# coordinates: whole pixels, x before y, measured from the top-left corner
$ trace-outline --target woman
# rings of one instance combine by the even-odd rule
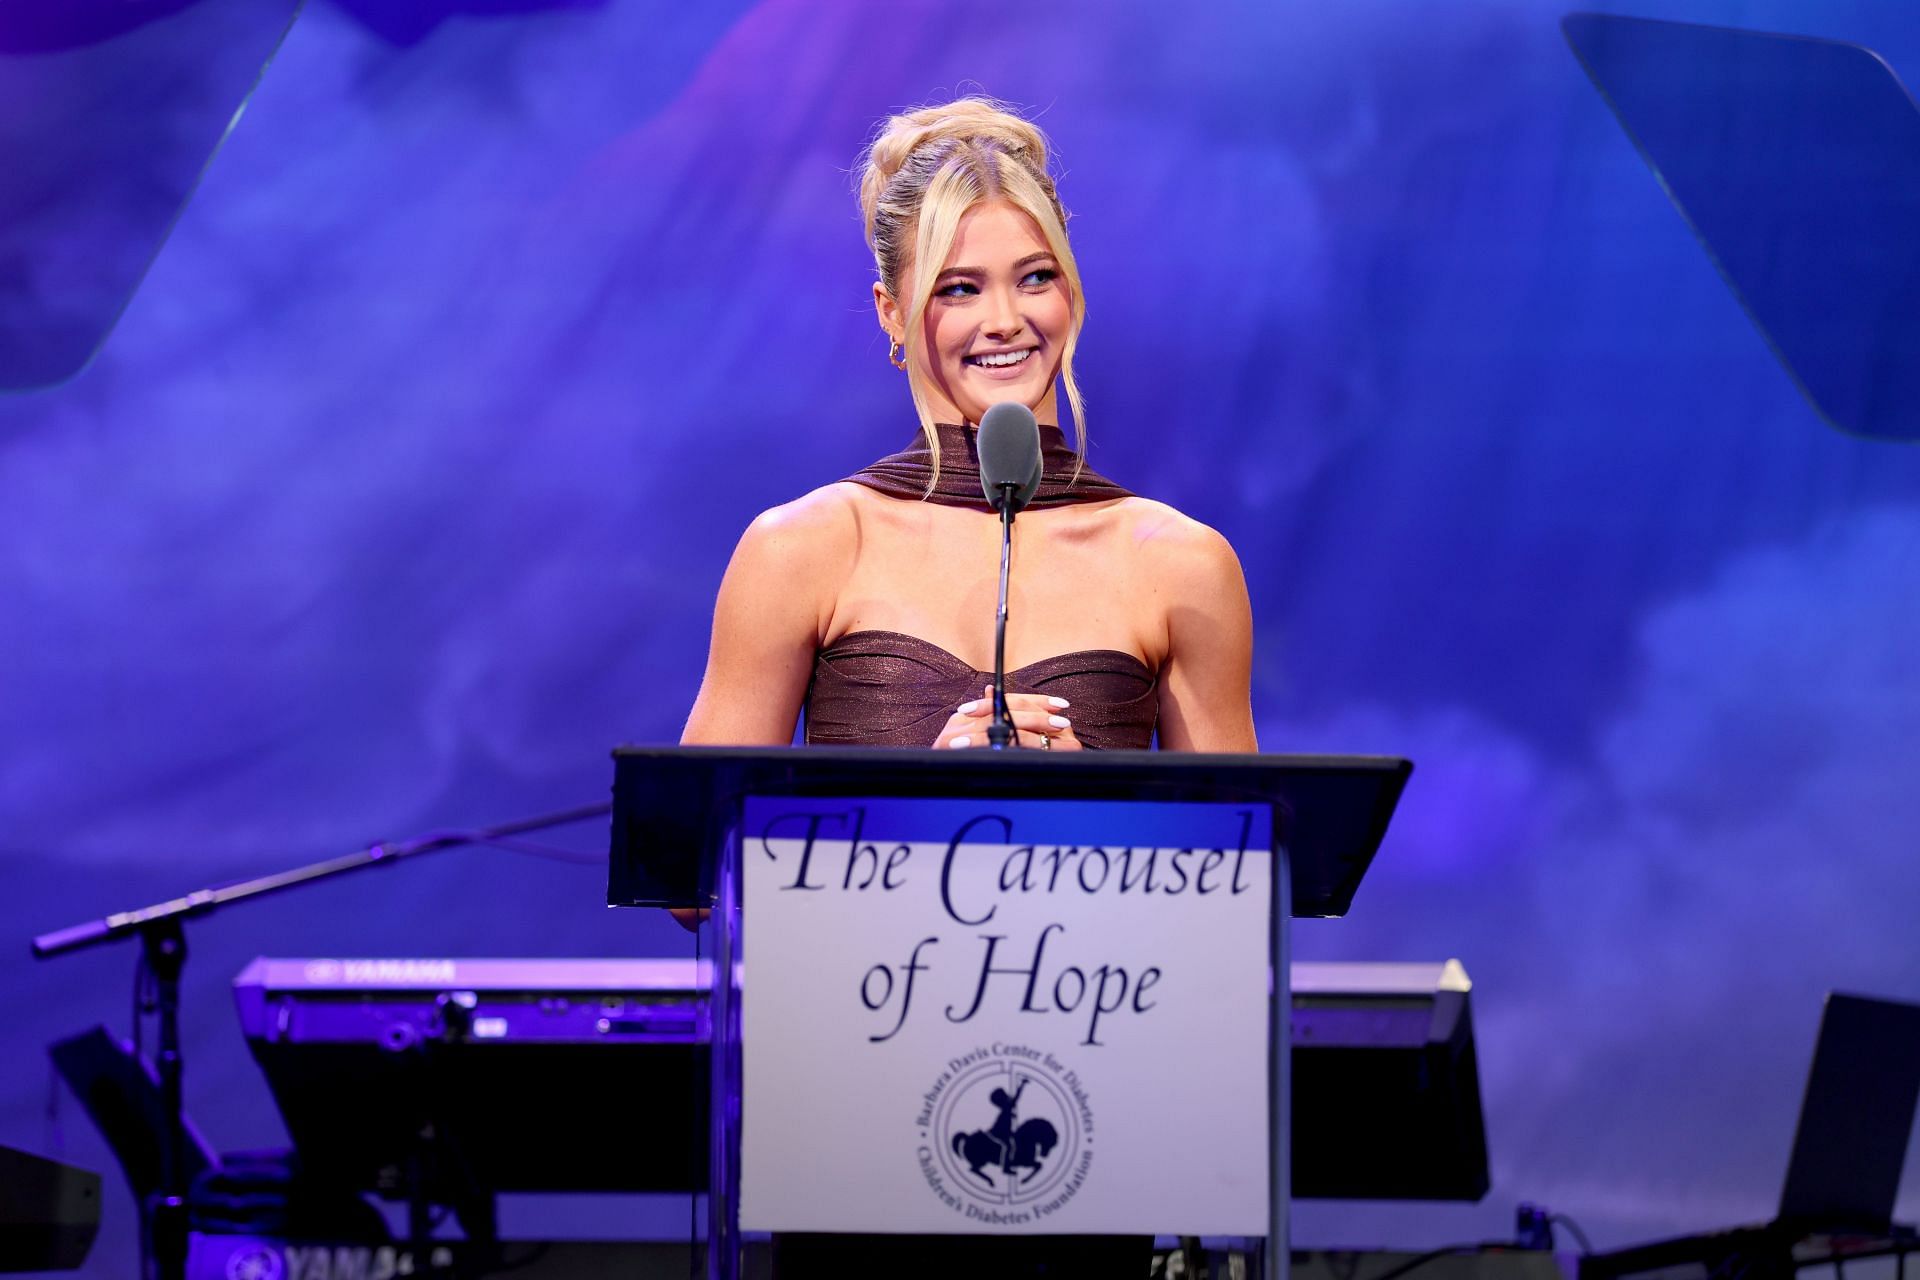
[[[1249,702],[1251,618],[1241,569],[1223,537],[1163,504],[1139,497],[1083,467],[1084,423],[1072,362],[1086,307],[1039,130],[987,100],[969,98],[891,118],[869,150],[859,191],[878,272],[872,296],[893,363],[904,371],[921,426],[920,441],[853,476],[760,515],[741,538],[718,593],[708,666],[683,738],[684,743],[785,745],[804,709],[807,741],[969,749],[986,746],[1000,528],[981,490],[972,434],[989,405],[1017,399],[1042,423],[1043,487],[1015,524],[1007,638],[1008,700],[1021,746],[1057,750],[1128,747],[1212,751],[1255,750]],[[1041,1237],[1018,1240],[777,1236],[774,1249],[779,1280],[830,1275],[1110,1277],[1147,1272],[1146,1240]],[[1059,431],[1058,384],[1075,412],[1075,446]]]
[[[1223,537],[1163,504],[1134,495],[1084,468],[1085,423],[1072,363],[1086,308],[1040,131],[984,98],[964,99],[890,118],[869,150],[859,193],[878,272],[872,295],[893,363],[904,371],[923,433],[911,448],[757,517],[739,542],[719,590],[707,670],[682,739],[685,743],[787,744],[804,708],[808,741],[973,749],[985,745],[1000,531],[980,489],[971,438],[987,406],[1016,399],[1043,423],[1044,487],[1015,525],[1007,639],[1008,699],[1022,747],[1131,747],[1230,752],[1256,749],[1249,704],[1251,619],[1242,572]],[[1059,431],[1058,385],[1074,410],[1075,446]]]

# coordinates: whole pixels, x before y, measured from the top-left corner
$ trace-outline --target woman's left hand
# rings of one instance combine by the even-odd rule
[[[1049,750],[1083,750],[1067,715],[1061,714],[1069,707],[1065,700],[1038,694],[1009,692],[1006,703],[1015,727],[1016,745],[1021,748]],[[990,746],[987,734],[992,714],[992,687],[989,683],[980,699],[960,704],[932,745],[937,748],[974,748]]]

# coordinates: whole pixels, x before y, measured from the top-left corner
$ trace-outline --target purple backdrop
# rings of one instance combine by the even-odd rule
[[[32,965],[25,937],[78,918],[434,826],[478,824],[602,796],[610,744],[675,738],[699,676],[711,597],[734,536],[754,513],[903,443],[912,412],[873,323],[849,167],[878,115],[973,85],[1035,108],[1057,143],[1091,310],[1083,350],[1096,466],[1221,528],[1242,551],[1259,621],[1254,698],[1263,748],[1404,753],[1420,764],[1402,814],[1350,919],[1301,930],[1305,958],[1461,959],[1473,976],[1495,1184],[1482,1206],[1302,1206],[1305,1243],[1428,1245],[1505,1233],[1520,1198],[1575,1215],[1603,1244],[1769,1216],[1824,990],[1920,997],[1914,743],[1920,740],[1920,454],[1820,427],[1583,76],[1540,0],[1436,8],[1399,0],[1324,6],[923,4],[326,5],[314,0],[96,363],[69,386],[0,402],[0,845],[6,873],[0,1140],[105,1168],[102,1147],[70,1101],[53,1113],[40,1043],[98,1019],[125,1026],[130,951]],[[225,984],[252,954],[668,954],[688,943],[660,918],[604,910],[596,868],[475,851],[359,878],[196,925],[188,986],[191,1105],[218,1146],[272,1145],[279,1124],[235,1030]],[[1660,15],[1862,39],[1911,69],[1920,23],[1899,5],[1763,2],[1691,0]],[[89,1274],[127,1273],[126,1201],[114,1174],[113,1227]]]

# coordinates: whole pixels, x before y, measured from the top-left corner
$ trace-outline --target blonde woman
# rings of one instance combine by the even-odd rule
[[[868,152],[859,194],[876,265],[874,311],[919,417],[919,437],[904,450],[759,516],[740,539],[718,594],[707,670],[682,738],[685,743],[785,745],[804,710],[807,742],[968,749],[986,746],[1000,529],[981,489],[973,436],[987,407],[1008,400],[1027,405],[1042,425],[1043,485],[1015,525],[1007,649],[1009,703],[1021,746],[1058,750],[1107,747],[1249,752],[1256,747],[1249,705],[1251,618],[1240,565],[1223,537],[1165,505],[1133,494],[1084,466],[1085,425],[1072,362],[1087,308],[1040,132],[1027,121],[984,99],[967,98],[888,119]],[[1110,1280],[1147,1273],[1151,1246],[1145,1239],[787,1236],[774,1239],[775,1280],[846,1275]],[[1059,389],[1074,412],[1074,443],[1060,430]]]
[[[859,193],[875,264],[874,311],[919,418],[920,434],[908,448],[759,516],[740,539],[718,594],[707,669],[682,741],[739,745],[788,743],[804,710],[807,741],[965,749],[985,746],[1000,531],[981,491],[973,436],[986,407],[1017,399],[1042,423],[1044,484],[1014,527],[1007,652],[1009,703],[1022,747],[1248,751],[1256,748],[1249,704],[1251,617],[1240,564],[1221,535],[1165,505],[1134,494],[1084,466],[1085,422],[1073,361],[1087,307],[1040,131],[989,100],[969,97],[890,118],[868,150]],[[1073,411],[1073,443],[1060,430],[1060,389]]]

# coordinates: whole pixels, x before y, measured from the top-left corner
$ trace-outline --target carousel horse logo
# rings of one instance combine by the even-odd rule
[[[937,1184],[981,1205],[1008,1207],[1024,1205],[1058,1195],[1066,1173],[1077,1165],[1082,1173],[1091,1154],[1083,1128],[1084,1106],[1078,1105],[1059,1064],[993,1057],[942,1079],[939,1100],[923,1133],[923,1164],[935,1157],[943,1173]]]
[[[990,1188],[999,1189],[994,1174],[1000,1175],[1010,1185],[1012,1181],[1029,1182],[1042,1171],[1044,1158],[1050,1155],[1060,1140],[1055,1126],[1043,1117],[1032,1117],[1016,1125],[1015,1120],[1021,1097],[1032,1078],[1021,1074],[1011,1095],[1002,1087],[994,1087],[988,1097],[997,1114],[990,1127],[952,1134],[951,1150],[965,1160],[970,1174]]]

